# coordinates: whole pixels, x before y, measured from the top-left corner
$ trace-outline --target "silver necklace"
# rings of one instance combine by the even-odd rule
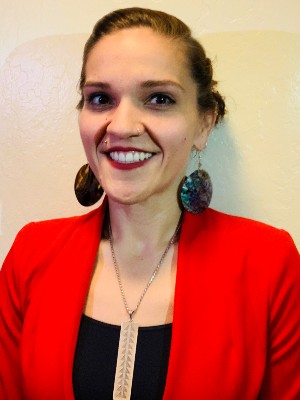
[[[134,367],[139,325],[132,320],[137,311],[145,295],[155,278],[170,248],[173,244],[180,228],[181,224],[181,217],[175,231],[168,243],[159,261],[152,274],[139,299],[135,308],[131,310],[128,306],[125,295],[118,266],[113,245],[113,239],[110,222],[108,223],[109,233],[109,239],[112,257],[115,270],[124,306],[129,317],[129,321],[121,323],[116,371],[115,376],[113,396],[113,400],[130,400],[132,384]]]

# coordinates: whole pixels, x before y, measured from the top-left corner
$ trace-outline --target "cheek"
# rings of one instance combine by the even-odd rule
[[[105,135],[107,126],[107,119],[95,113],[89,113],[87,112],[79,118],[79,126],[80,134],[82,141],[84,145],[91,146],[96,148],[103,139]]]
[[[93,134],[93,130],[89,123],[83,118],[79,118],[79,127],[80,135],[83,147],[87,157],[89,163],[91,164],[92,160],[95,156],[94,153],[96,152],[96,148],[94,140],[95,135]]]
[[[78,123],[80,134],[82,141],[84,141],[88,134],[89,130],[89,128],[87,122],[88,121],[85,117],[84,115],[84,111],[81,111],[78,117]]]
[[[87,131],[85,131],[81,126],[80,129],[80,135],[83,146],[85,150],[85,152],[89,152],[91,150],[93,143],[93,141],[91,139],[91,135],[89,135]]]
[[[186,134],[187,135],[182,135],[178,136],[176,140],[173,136],[173,140],[169,143],[165,145],[167,146],[169,151],[165,153],[167,161],[170,162],[175,163],[175,165],[185,167],[190,155],[192,144],[189,136]]]
[[[179,160],[184,160],[189,157],[190,152],[193,144],[193,133],[190,126],[185,119],[178,119],[175,124],[173,124],[163,131],[164,135],[162,135],[163,139],[162,147],[165,149],[165,156],[168,156],[168,159],[175,157]]]
[[[92,145],[96,143],[97,133],[98,130],[96,122],[93,118],[88,117],[84,111],[82,111],[78,118],[79,128],[81,139],[84,145],[85,146]]]

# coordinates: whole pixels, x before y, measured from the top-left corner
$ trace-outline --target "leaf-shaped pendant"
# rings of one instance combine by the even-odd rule
[[[119,400],[121,399],[126,400],[130,400],[133,376],[137,342],[138,332],[138,324],[131,321],[120,324],[121,328],[120,335],[118,353],[117,362],[114,385],[113,400]]]

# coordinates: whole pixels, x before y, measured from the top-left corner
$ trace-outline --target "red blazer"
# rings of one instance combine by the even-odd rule
[[[185,214],[179,243],[171,351],[164,400],[252,400],[256,399],[285,400],[300,399],[300,257],[289,235],[285,232],[257,222],[231,216],[209,209],[200,215]],[[73,400],[72,379],[73,360],[80,320],[88,290],[100,236],[104,206],[83,216],[28,224],[20,231],[5,261],[0,276],[0,398],[4,400]]]

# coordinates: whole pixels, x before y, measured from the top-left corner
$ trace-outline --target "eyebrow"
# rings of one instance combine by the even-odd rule
[[[175,81],[171,80],[148,80],[141,83],[141,87],[144,88],[153,88],[167,86],[173,86],[179,89],[184,92],[185,92],[185,90],[180,84]],[[111,89],[111,85],[107,83],[98,81],[92,82],[94,81],[88,81],[84,84],[83,88],[90,87],[96,87],[105,90]]]
[[[111,86],[108,83],[95,81],[96,82],[91,81],[87,81],[83,86],[83,88],[88,87],[95,87],[103,89],[110,89]]]
[[[185,90],[180,84],[175,81],[171,80],[148,80],[144,82],[140,85],[144,88],[152,88],[164,86],[174,86],[178,88],[182,91],[184,92]]]

